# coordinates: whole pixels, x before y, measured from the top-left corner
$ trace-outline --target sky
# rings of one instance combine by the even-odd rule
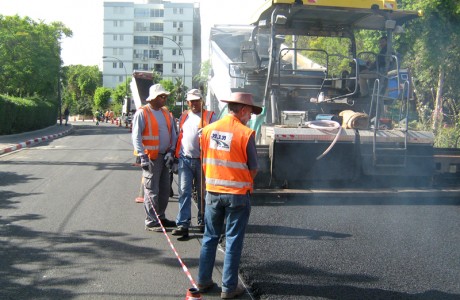
[[[73,65],[77,64],[88,65],[97,65],[102,69],[103,27],[103,0],[0,0],[0,14],[7,16],[18,15],[22,17],[27,16],[37,21],[43,20],[46,24],[55,21],[60,21],[73,31],[73,37],[62,39],[62,50],[61,54],[65,65]],[[194,0],[172,1],[173,2],[200,2],[202,30],[202,45],[203,59],[207,59],[207,43],[210,27],[215,24],[247,24],[254,11],[265,1],[261,0]],[[136,2],[140,0],[111,0],[111,2]]]

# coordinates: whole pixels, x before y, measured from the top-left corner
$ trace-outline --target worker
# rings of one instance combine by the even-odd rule
[[[172,231],[172,235],[186,237],[189,235],[189,229],[191,222],[192,187],[195,183],[197,194],[197,203],[198,209],[197,224],[201,232],[204,232],[204,226],[201,209],[202,173],[199,137],[199,129],[215,121],[216,117],[213,112],[202,109],[203,104],[201,91],[197,89],[191,89],[187,94],[186,99],[189,109],[182,114],[179,120],[179,133],[176,146],[176,151],[175,155],[178,160],[178,178],[179,200],[179,211],[176,220],[177,228]]]
[[[168,109],[164,106],[170,93],[163,88],[160,84],[150,86],[149,95],[146,100],[148,104],[138,109],[134,116],[133,122],[132,139],[134,150],[140,155],[140,164],[143,170],[144,184],[144,206],[146,214],[145,225],[146,230],[158,232],[162,231],[161,224],[164,227],[176,227],[175,222],[167,219],[165,213],[169,200],[170,185],[169,176],[169,170],[172,166],[174,161],[174,155],[177,136],[174,127],[174,119]]]
[[[251,207],[250,198],[253,191],[253,183],[258,167],[255,140],[255,132],[245,125],[250,119],[252,114],[261,114],[262,108],[254,104],[252,94],[239,92],[231,94],[230,99],[220,101],[228,103],[229,114],[217,121],[203,128],[201,140],[206,187],[205,228],[199,261],[198,288],[203,293],[214,287],[212,276],[218,242],[225,222],[225,233],[226,237],[224,265],[222,272],[222,289],[221,298],[226,299],[237,297],[244,293],[244,287],[238,283],[238,270],[246,227],[249,218]]]
[[[107,123],[109,118],[109,110],[107,110],[104,115],[105,119],[106,124]]]

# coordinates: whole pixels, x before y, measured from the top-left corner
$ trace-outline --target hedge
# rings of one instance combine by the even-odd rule
[[[2,95],[0,95],[0,135],[20,133],[44,128],[56,124],[58,111],[57,107],[55,103],[39,99],[25,99]]]

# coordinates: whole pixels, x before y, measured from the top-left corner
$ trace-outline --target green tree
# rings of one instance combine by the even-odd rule
[[[406,43],[412,46],[405,57],[413,67],[413,73],[417,79],[416,84],[419,108],[427,106],[433,111],[433,120],[432,125],[437,133],[443,116],[449,117],[446,121],[459,127],[459,104],[460,86],[457,79],[460,75],[460,35],[460,2],[456,0],[406,0],[401,4],[408,9],[423,11],[423,16],[410,27],[406,39]]]
[[[176,105],[176,103],[184,101],[185,95],[188,88],[184,85],[181,77],[176,77],[174,82],[170,80],[166,80],[164,79],[160,81],[160,82],[166,90],[170,91],[171,93],[169,97],[166,105],[176,118],[178,118],[182,112],[182,105]],[[184,104],[186,105],[185,101]],[[185,111],[185,106],[184,109]]]
[[[28,97],[36,95],[42,98],[55,98],[61,64],[61,59],[60,55],[61,49],[60,42],[63,37],[72,37],[72,31],[66,27],[60,22],[54,22],[48,25],[43,22],[37,22],[28,17],[22,18],[18,16],[6,16],[0,15],[0,83],[0,93],[18,97]]]
[[[129,78],[127,78],[125,82],[118,84],[112,92],[112,98],[114,102],[119,103],[123,103],[123,100],[127,94],[128,96],[128,98],[131,93],[129,85],[129,83],[131,80],[130,76]]]
[[[112,93],[112,89],[107,88],[103,87],[98,87],[95,92],[94,99],[94,104],[93,108],[94,110],[98,110],[107,109],[109,106],[110,100]]]
[[[197,84],[203,95],[207,95],[207,83],[209,76],[209,75],[211,68],[211,64],[210,60],[206,60],[201,63],[200,69],[200,73],[194,76],[193,80],[195,84]]]
[[[96,89],[102,85],[102,74],[96,66],[71,65],[63,68],[63,73],[64,91],[63,96],[65,105],[71,107],[71,113],[78,114],[91,115],[94,101],[93,99]]]

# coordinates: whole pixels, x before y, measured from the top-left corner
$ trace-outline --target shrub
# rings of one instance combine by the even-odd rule
[[[19,98],[2,95],[0,95],[0,135],[18,133],[35,130],[56,124],[57,116],[57,108],[55,103],[39,99],[38,98],[26,99]]]

